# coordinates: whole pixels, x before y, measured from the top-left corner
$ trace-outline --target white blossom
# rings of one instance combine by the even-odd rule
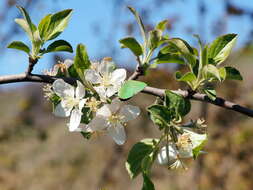
[[[92,120],[88,125],[88,129],[93,132],[98,131],[106,130],[116,143],[120,145],[124,144],[126,137],[124,126],[125,123],[136,118],[140,113],[140,109],[138,107],[130,105],[123,105],[120,109],[120,102],[118,99],[114,99],[111,104],[106,104],[99,109],[98,110],[95,117]]]
[[[193,149],[200,146],[207,139],[207,135],[205,134],[198,134],[194,132],[187,129],[184,129],[184,133],[183,134],[178,136],[178,140],[176,144],[172,143],[171,143],[166,147],[167,146],[162,147],[159,153],[157,158],[159,164],[167,164],[171,166],[171,168],[177,168],[181,167],[185,168],[183,164],[182,159],[191,158],[193,157]]]
[[[69,127],[69,131],[75,131],[78,127],[80,123],[82,115],[82,108],[83,108],[86,101],[85,97],[84,99],[85,93],[85,89],[81,82],[77,81],[77,86],[76,88],[65,82],[61,79],[57,79],[53,84],[53,91],[61,98],[61,102],[57,105],[54,111],[55,116],[65,117],[69,117],[70,115],[70,121],[68,125]]]
[[[100,97],[103,101],[117,93],[122,84],[126,78],[126,70],[124,69],[115,69],[115,65],[111,62],[107,61],[102,61],[100,64],[96,63],[92,64],[91,69],[87,69],[85,73],[85,79],[94,85],[94,89],[96,90]]]

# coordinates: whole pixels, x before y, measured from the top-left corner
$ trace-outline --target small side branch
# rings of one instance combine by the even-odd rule
[[[38,59],[34,59],[30,57],[29,58],[29,64],[28,68],[26,72],[26,75],[31,75],[32,72],[35,65],[38,61]]]

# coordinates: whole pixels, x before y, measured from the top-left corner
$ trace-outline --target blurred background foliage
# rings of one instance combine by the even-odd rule
[[[104,188],[108,190],[120,189],[129,190],[140,189],[142,183],[141,178],[131,181],[125,171],[124,164],[128,151],[133,144],[143,138],[159,136],[158,130],[148,118],[145,108],[156,99],[147,95],[140,94],[128,101],[141,107],[142,113],[138,119],[129,123],[127,128],[128,136],[127,143],[123,146],[117,146],[111,139],[104,136],[97,136],[88,141],[83,139],[79,133],[69,133],[66,126],[66,120],[54,117],[51,113],[51,106],[43,97],[42,84],[27,84],[25,85],[14,85],[15,88],[11,88],[7,85],[1,86],[0,91],[0,158],[0,190],[46,190],[57,189],[61,190],[98,189]],[[126,0],[106,0],[96,0],[98,12],[92,1],[48,0],[44,1],[34,0],[1,0],[0,5],[1,9],[0,18],[0,36],[1,68],[0,73],[22,72],[26,65],[26,57],[20,57],[15,51],[12,55],[5,45],[14,39],[24,38],[24,36],[14,23],[13,19],[20,16],[14,5],[18,4],[24,6],[33,17],[43,16],[44,14],[66,8],[78,7],[73,19],[74,25],[70,25],[65,37],[75,44],[82,41],[86,44],[94,59],[98,60],[104,56],[111,56],[121,66],[127,67],[130,73],[134,65],[134,60],[129,52],[120,49],[117,41],[126,35],[139,35],[135,21],[126,10],[126,5],[130,5],[136,8],[141,14],[147,28],[151,28],[157,22],[163,19],[169,19],[167,31],[172,37],[182,37],[195,46],[192,35],[198,33],[205,42],[209,42],[218,35],[235,32],[239,34],[239,38],[237,48],[227,61],[227,64],[237,67],[244,78],[244,82],[227,81],[217,87],[218,95],[252,108],[253,104],[253,77],[252,73],[253,51],[253,6],[251,0],[234,1],[230,0],[147,0],[140,1]],[[193,109],[186,119],[196,119],[200,117],[205,117],[208,125],[209,141],[206,147],[207,154],[200,156],[196,162],[190,163],[188,171],[170,171],[163,167],[156,165],[152,176],[157,189],[162,190],[202,189],[209,190],[249,190],[253,188],[253,134],[252,119],[237,113],[212,106],[192,101]],[[173,89],[186,88],[174,80],[174,69],[184,70],[186,68],[167,64],[151,71],[149,75],[141,78],[151,86]],[[41,67],[37,67],[37,72],[66,58],[66,54],[57,54],[46,58]],[[92,18],[101,18],[89,21],[82,36],[73,36],[73,31],[81,30],[90,18],[86,17],[80,17],[78,14],[88,9],[94,11]],[[104,14],[108,15],[109,26],[105,26],[102,19]],[[7,58],[14,55],[11,59],[15,64],[9,64]],[[77,43],[74,39],[80,39]]]

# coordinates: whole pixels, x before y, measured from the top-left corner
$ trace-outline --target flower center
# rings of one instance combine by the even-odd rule
[[[179,136],[177,144],[179,148],[186,149],[188,149],[191,144],[192,140],[191,142],[190,135],[188,134],[183,134]]]
[[[96,100],[94,97],[89,98],[91,99],[85,104],[94,112],[96,112],[98,108],[98,106],[99,106],[101,102]]]
[[[66,106],[69,107],[74,107],[78,105],[79,105],[79,100],[77,98],[69,97],[66,101]]]
[[[119,123],[123,118],[124,117],[118,114],[111,114],[113,115],[109,116],[108,121],[113,124]]]
[[[107,87],[111,86],[111,78],[110,74],[106,74],[102,76],[102,80],[101,85]]]

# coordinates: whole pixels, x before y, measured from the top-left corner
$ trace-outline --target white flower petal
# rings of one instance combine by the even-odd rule
[[[104,87],[102,86],[97,86],[99,87],[94,87],[94,88],[98,94],[102,102],[106,102],[106,92]]]
[[[126,78],[126,70],[124,69],[117,69],[112,72],[112,77],[111,79],[113,84],[116,83],[118,84],[123,82]]]
[[[192,149],[193,149],[199,146],[205,141],[207,140],[207,134],[199,134],[187,129],[184,129],[184,132],[189,134],[190,136],[191,143],[192,145]]]
[[[65,107],[64,105],[64,101],[61,101],[55,108],[53,114],[54,112],[54,115],[61,117],[66,117],[70,116],[70,111],[71,113],[72,108]]]
[[[60,97],[63,98],[70,97],[74,97],[74,87],[69,84],[65,82],[63,81],[65,80],[60,79],[56,79],[58,80],[54,81],[53,85],[53,89],[56,94]]]
[[[99,109],[98,110],[96,115],[99,116],[106,118],[109,118],[107,117],[111,116],[112,113],[109,106],[111,105],[108,104],[106,104]]]
[[[114,95],[114,94],[118,92],[120,86],[119,86],[113,85],[115,86],[109,86],[106,90],[106,94],[105,92],[106,97],[110,97]]]
[[[109,136],[111,136],[115,142],[119,145],[121,145],[125,143],[126,139],[126,135],[125,131],[124,126],[118,123],[116,126],[112,126],[107,129]]]
[[[140,111],[139,107],[130,105],[125,105],[121,108],[120,113],[120,115],[124,116],[123,118],[123,122],[127,122],[134,119],[140,114]]]
[[[80,81],[77,80],[77,85],[76,92],[75,96],[76,94],[76,98],[81,99],[85,96],[85,89],[83,85]]]
[[[81,121],[82,113],[79,109],[73,109],[71,113],[69,127],[69,131],[72,132],[76,130],[79,126]]]
[[[92,131],[95,131],[102,130],[108,127],[109,125],[109,124],[105,118],[100,116],[95,116],[97,117],[93,118],[91,122],[89,123],[87,128]]]
[[[158,163],[162,165],[167,164],[171,164],[175,162],[177,158],[177,152],[178,154],[176,147],[171,145],[169,145],[168,147],[168,151],[169,157],[168,159],[167,153],[166,146],[162,147],[160,151],[157,156]]]
[[[93,84],[96,84],[101,83],[101,78],[98,73],[99,72],[94,71],[96,70],[91,69],[87,69],[85,72],[85,79]]]
[[[84,106],[84,105],[87,101],[87,99],[81,99],[79,102],[79,103],[78,107],[80,111],[81,111]]]
[[[119,99],[115,98],[115,100],[114,98],[111,104],[108,104],[108,108],[110,109],[111,113],[116,113],[120,108],[121,103]]]

